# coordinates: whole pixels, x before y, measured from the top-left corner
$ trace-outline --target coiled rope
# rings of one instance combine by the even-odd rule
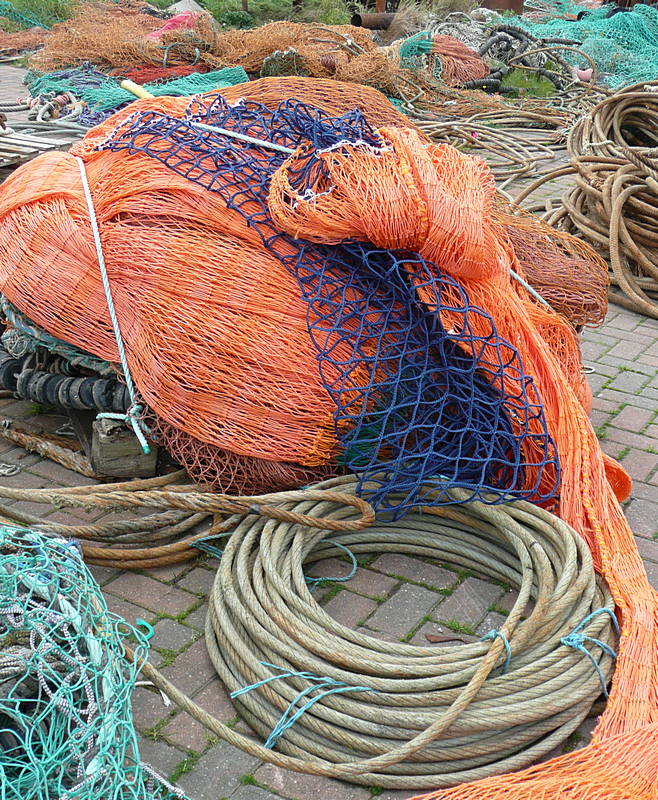
[[[594,245],[610,263],[610,281],[616,288],[609,292],[610,301],[658,320],[658,81],[631,86],[612,95],[601,102],[572,128],[567,142],[570,164],[553,171],[530,184],[514,201],[519,204],[546,182],[575,173],[576,179],[563,194],[558,208],[547,212],[544,217],[551,225],[581,236]]]
[[[611,597],[604,583],[595,577],[589,550],[582,538],[557,517],[524,501],[491,507],[478,502],[413,512],[396,522],[378,522],[361,531],[344,528],[353,509],[320,494],[284,505],[289,513],[332,520],[343,529],[336,534],[250,513],[239,520],[228,540],[212,591],[206,626],[206,645],[219,676],[234,697],[241,714],[267,747],[212,718],[147,663],[143,675],[214,734],[252,755],[283,768],[389,788],[439,788],[523,767],[550,751],[573,732],[589,712],[611,674],[615,641]],[[519,588],[519,597],[502,627],[482,642],[437,648],[381,640],[337,623],[319,606],[305,579],[305,567],[335,554],[338,546],[359,554],[398,552],[437,560]],[[319,483],[316,491],[352,493],[357,483],[352,476]],[[453,490],[457,501],[464,491]]]

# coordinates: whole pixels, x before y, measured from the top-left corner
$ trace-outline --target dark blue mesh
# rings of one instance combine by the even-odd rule
[[[325,388],[336,404],[335,425],[345,465],[360,476],[360,489],[376,507],[398,513],[418,503],[437,504],[454,502],[446,493],[446,487],[465,487],[469,498],[495,504],[512,496],[545,503],[556,495],[559,478],[557,456],[532,379],[524,374],[519,353],[497,334],[493,321],[483,310],[470,305],[467,295],[455,280],[415,253],[377,249],[369,243],[349,241],[337,246],[322,246],[294,239],[276,230],[265,203],[272,173],[287,158],[286,154],[242,142],[226,134],[198,129],[195,123],[212,125],[292,148],[308,147],[291,181],[301,191],[311,184],[316,191],[331,180],[314,154],[315,148],[342,147],[341,142],[360,142],[377,147],[383,143],[358,110],[334,119],[302,103],[287,101],[273,111],[257,103],[242,101],[232,107],[219,95],[193,99],[183,121],[150,111],[133,114],[121,124],[100,148],[145,154],[219,195],[257,230],[265,245],[296,278],[308,308],[308,330],[318,354],[318,366]],[[448,308],[458,321],[448,332],[434,308]],[[475,335],[472,323],[475,317],[487,319],[487,336]],[[337,361],[336,345],[349,345],[350,359]],[[418,288],[430,294],[429,305],[419,301]]]

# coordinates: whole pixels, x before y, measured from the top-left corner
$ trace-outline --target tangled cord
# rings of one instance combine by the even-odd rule
[[[210,716],[147,663],[144,675],[214,734],[254,756],[284,768],[389,788],[439,788],[523,767],[555,748],[578,727],[611,676],[614,636],[610,593],[595,575],[587,545],[570,527],[549,513],[524,501],[490,507],[479,502],[412,512],[399,522],[378,522],[361,531],[344,529],[354,510],[334,500],[309,499],[285,505],[290,513],[317,516],[344,526],[337,535],[250,513],[239,521],[227,542],[211,595],[205,640],[217,673],[235,699],[241,714],[266,745],[244,736]],[[473,644],[435,648],[385,641],[338,624],[319,605],[308,587],[304,569],[314,562],[336,555],[336,548],[358,554],[402,552],[470,569],[475,574],[516,586],[520,595],[501,629]],[[352,476],[319,483],[317,491],[352,493],[357,483]],[[455,499],[466,493],[455,489]]]
[[[658,319],[658,111],[658,81],[633,85],[606,98],[576,124],[570,132],[567,144],[570,161],[568,166],[557,169],[530,184],[515,200],[519,205],[533,192],[545,183],[559,177],[575,174],[577,179],[562,196],[559,207],[546,213],[545,218],[551,225],[581,236],[594,245],[609,261],[611,282],[618,289],[609,291],[610,300],[624,307]]]
[[[27,525],[38,531],[81,540],[85,560],[91,564],[124,569],[146,569],[183,562],[198,555],[198,544],[231,530],[242,515],[255,510],[264,517],[335,531],[368,527],[375,517],[369,504],[354,495],[327,489],[311,487],[301,490],[246,497],[237,497],[204,491],[193,484],[175,484],[186,476],[183,470],[159,477],[112,484],[52,489],[18,489],[11,487],[0,487],[0,497],[10,500],[24,500],[61,507],[81,508],[87,511],[156,508],[156,512],[149,515],[97,523],[75,525],[59,523],[17,510],[9,505],[0,505],[0,517],[8,521]],[[348,521],[321,519],[285,509],[287,503],[322,500],[353,508],[359,516]]]

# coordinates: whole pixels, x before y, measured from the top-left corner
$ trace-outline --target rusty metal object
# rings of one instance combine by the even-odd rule
[[[510,10],[520,15],[524,13],[524,4],[523,0],[481,0],[481,5],[482,7],[498,11]]]
[[[371,30],[386,30],[390,25],[395,15],[392,13],[354,13],[351,18],[351,25]]]

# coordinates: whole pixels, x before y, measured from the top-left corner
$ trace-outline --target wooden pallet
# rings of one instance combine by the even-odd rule
[[[47,151],[59,149],[66,149],[81,138],[81,135],[70,131],[48,131],[47,135],[17,131],[3,135],[0,130],[0,169],[18,166]]]

